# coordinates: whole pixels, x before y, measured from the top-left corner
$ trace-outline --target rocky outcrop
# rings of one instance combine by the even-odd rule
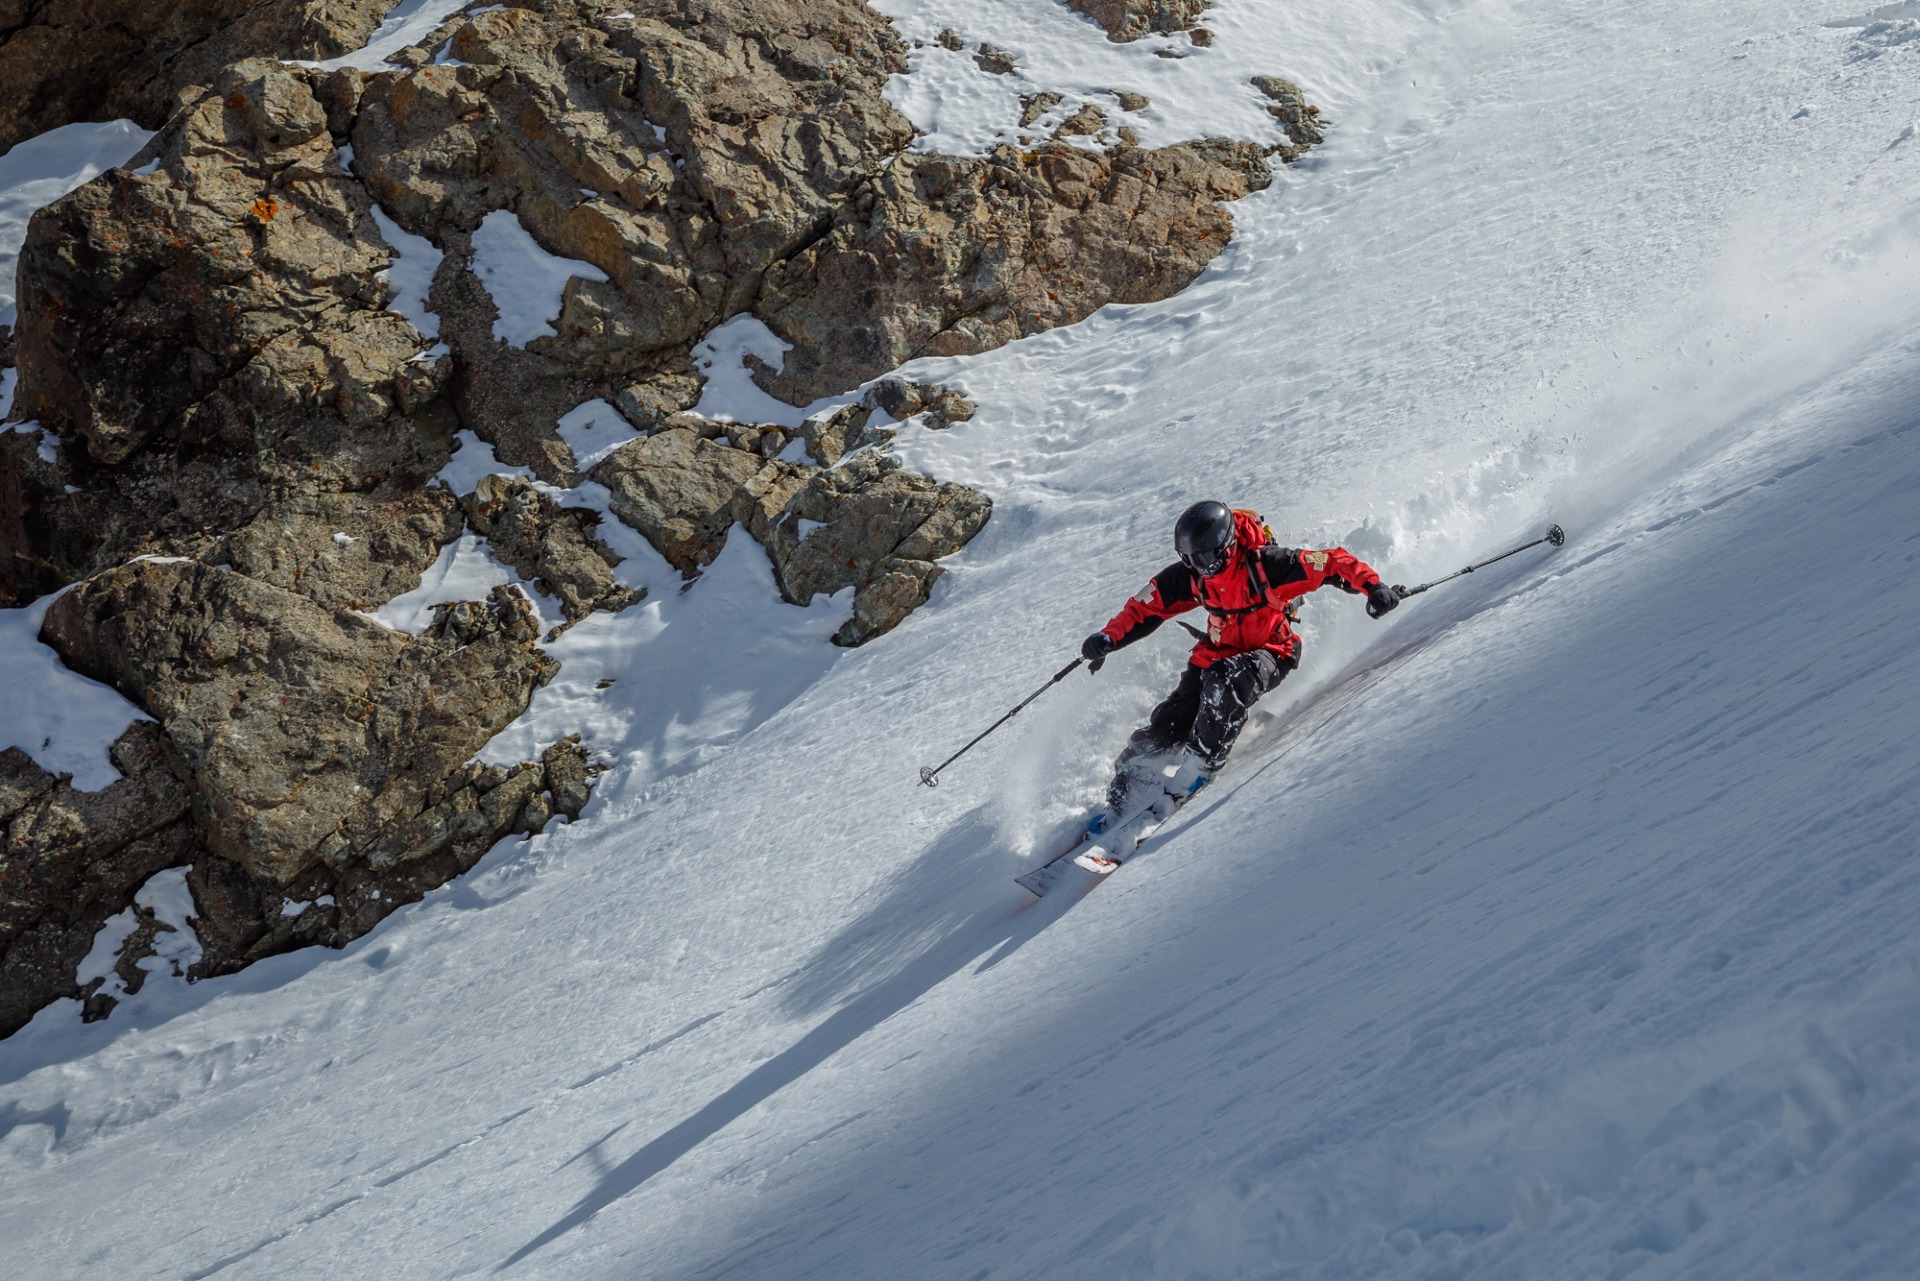
[[[186,0],[185,4],[98,3],[93,0],[7,0],[0,4],[0,153],[29,137],[70,122],[130,117],[149,128],[158,128],[180,89],[209,82],[229,63],[251,56],[303,59],[328,59],[363,45],[391,5],[387,0]]]
[[[920,356],[971,354],[1084,318],[1105,304],[1155,302],[1181,289],[1226,245],[1232,216],[1219,204],[1267,186],[1272,179],[1261,147],[1246,143],[1193,143],[1153,150],[1125,147],[1106,153],[1050,141],[1029,152],[1002,146],[983,160],[936,155],[903,155],[863,187],[851,218],[770,271],[754,310],[793,347],[780,373],[758,379],[770,392],[802,404]]]
[[[1268,109],[1286,132],[1292,145],[1279,150],[1283,160],[1290,163],[1306,150],[1324,141],[1324,131],[1318,107],[1309,104],[1301,87],[1283,77],[1263,75],[1251,78],[1251,84],[1272,102]]]
[[[777,476],[788,466],[705,436],[691,424],[679,422],[621,448],[597,465],[589,475],[611,492],[610,509],[624,522],[640,532],[679,572],[691,576],[717,558],[735,518],[735,499],[765,470]]]
[[[1066,0],[1068,7],[1090,18],[1106,32],[1109,41],[1129,42],[1150,34],[1168,34],[1192,28],[1200,15],[1209,7],[1209,0]]]
[[[101,574],[61,598],[48,612],[41,636],[76,671],[113,686],[159,721],[195,797],[202,836],[210,851],[276,884],[286,885],[314,865],[387,867],[436,853],[430,794],[521,711],[556,666],[536,647],[539,625],[524,597],[500,587],[488,602],[444,605],[427,635],[408,638],[348,609],[328,610],[306,598],[223,568],[148,559]]]
[[[621,561],[595,533],[601,517],[595,512],[579,508],[564,508],[521,478],[504,475],[483,476],[472,494],[460,500],[471,528],[487,537],[496,554],[559,603],[568,622],[575,622],[596,610],[616,612],[644,598],[645,590],[624,588],[615,581],[612,571]]]
[[[207,554],[224,532],[243,529],[293,493],[353,492],[369,503],[408,502],[447,458],[454,421],[441,393],[450,364],[416,358],[427,342],[405,319],[383,309],[389,290],[378,274],[392,262],[364,191],[341,166],[321,108],[304,75],[257,61],[236,66],[172,120],[149,147],[153,172],[114,169],[35,215],[21,256],[16,416],[34,418],[69,442],[68,457],[46,473],[15,461],[25,486],[10,558],[68,582],[140,553]]]
[[[706,2],[639,6],[632,20],[615,21],[563,5],[542,13],[516,7],[472,15],[453,28],[451,54],[465,64],[367,80],[351,128],[357,168],[375,198],[409,231],[429,237],[451,252],[436,294],[462,374],[454,390],[463,421],[497,446],[501,459],[562,479],[547,451],[515,430],[530,417],[543,423],[593,395],[685,370],[688,344],[753,301],[765,268],[821,234],[851,188],[912,139],[912,127],[880,95],[887,77],[906,68],[901,44],[880,14],[843,0],[791,0],[787,3]],[[461,280],[465,239],[489,211],[509,207],[543,247],[598,266],[609,282],[574,281],[549,337],[518,351],[492,339],[490,299]]]
[[[189,977],[230,972],[266,955],[315,942],[338,946],[475,863],[503,835],[541,830],[557,813],[577,818],[588,797],[591,770],[576,737],[557,744],[539,761],[508,768],[469,763],[475,751],[516,715],[556,665],[535,647],[539,625],[523,596],[502,587],[487,602],[444,605],[426,635],[415,638],[223,568],[150,560],[120,567],[79,586],[49,609],[42,636],[72,668],[114,685],[157,718],[132,725],[111,751],[124,779],[97,793],[80,792],[41,770],[15,748],[0,757],[0,1036],[14,1030],[51,999],[85,996],[90,1017],[105,1015],[113,1000],[77,986],[74,971],[107,918],[123,909],[143,882],[162,869],[187,866],[201,954]],[[144,917],[118,957],[124,978],[161,927]]]
[[[192,791],[169,767],[167,740],[157,725],[143,720],[130,727],[113,745],[110,756],[125,777],[99,792],[76,791],[68,781],[41,770],[17,747],[0,751],[0,1037],[17,1030],[50,1000],[81,995],[74,976],[103,923],[126,906],[142,883],[162,869],[190,863],[199,847],[190,818]]]
[[[709,424],[684,414],[650,436],[622,447],[596,466],[591,476],[611,492],[611,510],[647,537],[675,566],[692,575],[717,557],[735,523],[767,547],[783,597],[796,606],[853,587],[853,616],[832,637],[836,645],[857,646],[887,632],[927,599],[941,569],[933,562],[960,549],[985,525],[992,502],[979,491],[906,472],[890,454],[861,447],[881,443],[892,433],[870,429],[875,397],[811,419],[797,434],[819,466],[775,458],[790,438],[780,428]],[[956,391],[890,379],[881,398],[907,414],[972,408]]]
[[[833,643],[854,647],[887,632],[927,599],[942,570],[933,562],[961,548],[983,528],[991,512],[991,501],[977,490],[905,472],[889,454],[867,451],[834,468],[817,470],[796,488],[760,536],[772,555],[779,589],[788,601],[803,605],[816,596],[855,587],[852,617],[834,634]]]
[[[301,594],[324,606],[367,611],[417,586],[423,567],[461,533],[461,507],[444,488],[434,487],[386,497],[348,492],[297,493],[270,504],[224,540],[209,559],[257,581]]]

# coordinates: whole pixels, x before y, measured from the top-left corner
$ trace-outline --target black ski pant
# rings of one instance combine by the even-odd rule
[[[1131,786],[1142,780],[1142,768],[1153,758],[1183,744],[1192,748],[1213,769],[1224,762],[1256,701],[1297,667],[1297,657],[1283,658],[1265,649],[1225,657],[1205,669],[1190,663],[1173,692],[1152,710],[1147,724],[1133,734],[1117,760],[1115,776],[1109,790],[1109,804],[1124,811]]]

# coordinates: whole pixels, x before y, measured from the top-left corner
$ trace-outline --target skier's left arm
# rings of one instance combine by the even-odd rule
[[[1371,617],[1379,618],[1397,606],[1398,598],[1371,567],[1344,548],[1310,549],[1269,548],[1263,549],[1263,563],[1269,585],[1269,600],[1277,606],[1328,584],[1351,594],[1366,594],[1367,611]]]

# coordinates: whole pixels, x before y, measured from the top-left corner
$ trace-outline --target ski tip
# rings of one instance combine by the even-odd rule
[[[1044,867],[1015,878],[1016,883],[1037,897],[1044,897],[1048,887],[1050,868]]]

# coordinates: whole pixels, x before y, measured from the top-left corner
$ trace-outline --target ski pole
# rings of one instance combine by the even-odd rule
[[[1086,660],[1082,658],[1077,658],[1053,676],[1030,696],[1014,707],[972,740],[936,767],[920,767],[919,778],[921,783],[930,787],[938,787],[938,773],[960,757],[1031,703],[1082,665]]]
[[[1462,569],[1438,579],[1410,588],[1396,584],[1391,588],[1397,598],[1404,599],[1424,592],[1438,585],[1492,564],[1542,543],[1548,543],[1557,547],[1564,544],[1565,536],[1561,527],[1555,524],[1550,526],[1544,536],[1516,547],[1486,560],[1469,565]]]

